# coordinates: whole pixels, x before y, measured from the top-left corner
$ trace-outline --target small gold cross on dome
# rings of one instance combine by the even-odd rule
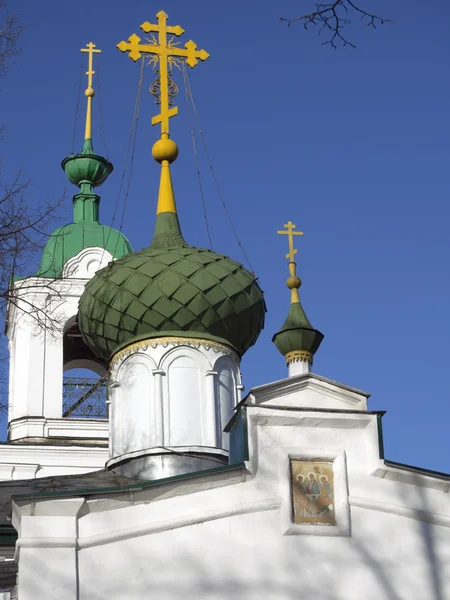
[[[87,109],[86,118],[85,135],[85,139],[92,139],[92,99],[95,94],[92,83],[93,83],[93,75],[96,73],[93,69],[93,53],[101,53],[101,49],[96,49],[96,45],[92,42],[90,42],[86,45],[87,47],[80,50],[82,52],[88,53],[88,70],[85,72],[88,77],[88,86],[85,92],[87,99]]]
[[[288,235],[289,251],[286,257],[290,262],[294,262],[294,258],[298,251],[297,249],[294,249],[294,236],[302,236],[304,232],[297,231],[293,231],[297,226],[290,221],[285,225],[284,223],[285,230],[278,230],[277,233],[282,234]]]
[[[96,45],[92,42],[89,42],[86,48],[82,48],[80,52],[84,52],[88,53],[88,70],[85,75],[88,75],[88,88],[92,88],[92,76],[96,73],[93,69],[93,53],[101,53],[101,49],[96,49]]]

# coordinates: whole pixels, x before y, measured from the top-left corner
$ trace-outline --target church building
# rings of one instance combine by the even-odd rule
[[[184,240],[171,178],[179,148],[170,135],[170,119],[177,114],[171,66],[193,68],[210,57],[192,41],[172,43],[185,32],[161,11],[154,22],[141,24],[142,38],[134,33],[117,47],[134,61],[150,58],[158,78],[152,89],[160,111],[151,121],[161,132],[151,152],[160,169],[159,191],[154,190],[156,213],[153,236],[148,247],[136,252],[121,231],[99,223],[100,196],[95,191],[114,171],[111,162],[95,153],[92,130],[94,60],[100,51],[91,41],[83,51],[88,59],[85,139],[81,152],[63,159],[62,166],[70,182],[79,188],[73,199],[73,221],[57,229],[49,238],[36,273],[12,282],[16,300],[8,309],[6,330],[10,351],[8,441],[0,447],[0,600],[136,600],[144,598],[204,600],[450,600],[450,476],[390,461],[383,456],[382,412],[369,410],[369,394],[312,372],[313,359],[325,336],[309,322],[300,300],[295,241],[301,233],[290,220],[279,230],[288,250],[286,303],[289,307],[272,339],[286,363],[286,379],[262,383],[243,395],[244,354],[256,343],[265,323],[266,303],[256,275],[232,259]]]

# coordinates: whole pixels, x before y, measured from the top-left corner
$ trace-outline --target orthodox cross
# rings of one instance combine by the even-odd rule
[[[152,126],[161,123],[161,137],[169,138],[169,119],[178,113],[178,107],[169,108],[173,105],[173,98],[177,92],[177,87],[170,78],[172,65],[180,66],[180,61],[185,60],[186,64],[192,68],[198,63],[198,59],[205,61],[210,55],[204,50],[197,50],[197,45],[191,40],[186,43],[184,49],[177,46],[178,42],[174,41],[174,36],[181,36],[185,32],[179,25],[173,26],[167,26],[167,15],[163,10],[156,14],[158,24],[152,24],[148,22],[143,23],[140,27],[145,33],[157,32],[158,38],[151,34],[151,38],[146,38],[148,43],[141,43],[141,38],[134,34],[129,37],[128,42],[122,41],[116,46],[123,52],[129,51],[129,57],[134,61],[139,60],[143,54],[151,55],[150,62],[155,69],[159,62],[158,78],[151,87],[151,93],[157,97],[156,103],[160,105],[160,114],[152,118]],[[172,36],[169,40],[168,34]]]
[[[286,256],[292,264],[294,261],[294,257],[296,253],[297,255],[298,250],[294,248],[294,241],[293,236],[302,236],[304,232],[294,231],[297,226],[290,221],[283,226],[288,230],[278,230],[277,233],[280,234],[284,234],[288,235],[289,248],[289,252]]]
[[[87,99],[87,108],[85,132],[85,139],[92,139],[92,99],[95,94],[92,84],[94,72],[93,67],[93,53],[101,53],[101,49],[96,49],[96,45],[92,42],[89,42],[86,48],[82,48],[81,52],[88,52],[88,69],[86,73],[88,77],[88,86],[85,92]]]

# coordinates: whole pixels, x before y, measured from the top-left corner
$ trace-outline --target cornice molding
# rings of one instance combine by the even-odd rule
[[[257,405],[287,396],[305,390],[310,390],[332,399],[345,404],[353,408],[360,404],[362,412],[367,410],[367,400],[369,394],[353,388],[348,387],[328,379],[309,373],[309,374],[286,378],[286,379],[254,388],[249,393],[252,403]]]
[[[450,527],[450,518],[449,516],[414,508],[407,507],[381,501],[371,498],[367,498],[355,496],[349,496],[349,502],[351,506],[366,509],[379,511],[384,513],[388,513],[416,520],[446,527]]]
[[[145,351],[150,348],[155,349],[159,346],[164,348],[175,347],[188,347],[196,349],[204,348],[206,351],[212,350],[217,353],[229,356],[239,365],[239,359],[237,353],[229,347],[224,344],[215,341],[198,338],[185,337],[179,336],[165,336],[157,338],[151,338],[132,343],[115,354],[111,360],[110,366],[111,370],[117,368],[121,362],[130,356],[140,351]]]

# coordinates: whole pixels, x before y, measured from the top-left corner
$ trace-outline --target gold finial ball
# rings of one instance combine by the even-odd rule
[[[302,283],[300,278],[297,276],[290,276],[287,280],[286,282],[287,286],[289,289],[300,288],[301,284]]]
[[[178,147],[176,143],[171,139],[167,138],[158,140],[153,146],[152,151],[152,156],[159,164],[166,160],[170,163],[174,162],[178,156]]]
[[[90,87],[86,89],[85,94],[86,97],[94,97],[95,93],[94,89],[91,87]]]

